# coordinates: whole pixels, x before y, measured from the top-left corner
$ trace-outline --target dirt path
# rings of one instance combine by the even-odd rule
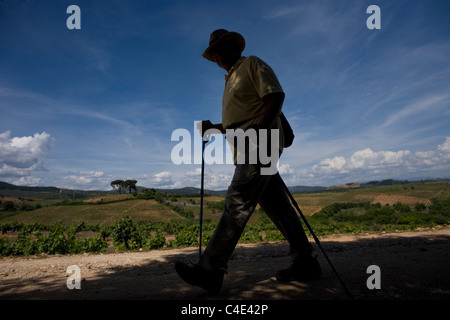
[[[287,284],[277,282],[273,276],[276,271],[289,265],[286,242],[239,244],[229,265],[229,273],[225,277],[222,291],[216,296],[210,296],[200,288],[192,287],[179,280],[174,270],[174,261],[195,261],[198,253],[196,248],[102,254],[88,254],[57,256],[0,257],[0,299],[66,299],[96,299],[207,300],[262,299],[275,300],[312,299],[348,299],[335,275],[323,255],[319,251],[319,257],[323,270],[323,278],[308,283],[294,282]],[[438,228],[396,233],[334,236],[321,239],[322,244],[355,299],[361,300],[408,299],[450,299],[450,227]],[[368,290],[366,283],[369,276],[366,269],[371,265],[379,265],[381,273],[381,289]],[[78,265],[81,275],[81,289],[68,289],[66,283],[70,275],[66,271],[70,265]]]

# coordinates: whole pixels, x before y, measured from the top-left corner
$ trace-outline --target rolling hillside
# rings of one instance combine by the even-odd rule
[[[158,221],[165,222],[175,219],[185,219],[187,213],[197,219],[200,209],[198,188],[187,188],[172,190],[158,190],[160,198],[150,198],[135,197],[130,194],[120,194],[102,191],[85,191],[61,190],[54,187],[23,187],[0,183],[0,223],[12,221],[47,223],[59,221],[69,224],[82,220],[89,223],[109,224],[123,216],[129,216],[138,221]],[[376,183],[361,184],[357,187],[347,188],[322,188],[318,190],[302,187],[302,192],[293,193],[302,210],[305,215],[312,215],[318,212],[323,208],[334,203],[357,203],[368,202],[373,204],[392,205],[399,202],[412,207],[418,204],[430,206],[434,198],[450,199],[450,180],[430,180],[428,181]],[[207,192],[204,201],[204,218],[213,221],[217,221],[222,213],[224,196],[221,192],[217,192],[210,196]],[[71,193],[79,195],[80,199],[76,197],[68,197]],[[8,202],[13,202],[10,208],[5,207]],[[249,222],[256,220],[258,216],[254,215]],[[300,190],[293,186],[292,191]]]
[[[104,191],[106,190],[92,190],[88,191],[84,190],[80,190],[66,189],[49,186],[38,186],[34,187],[26,186],[19,186],[0,181],[0,195],[6,196],[28,198],[55,199],[80,199],[102,195],[116,194],[118,192],[114,190]],[[185,188],[165,189],[155,188],[156,191],[164,193],[175,194],[187,196],[194,196],[200,194],[200,189],[193,187],[183,187]],[[293,193],[302,192],[307,192],[322,191],[327,189],[327,187],[317,186],[294,186],[289,188]],[[204,194],[212,196],[225,196],[227,191],[228,190],[205,190]],[[137,188],[140,193],[147,188],[138,186]]]

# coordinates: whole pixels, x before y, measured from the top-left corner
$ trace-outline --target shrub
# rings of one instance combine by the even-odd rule
[[[394,209],[400,212],[411,212],[411,209],[409,205],[404,204],[400,202],[398,202],[393,205],[393,207]]]
[[[10,246],[9,250],[9,254],[14,255],[31,255],[35,254],[39,252],[39,249],[36,242],[34,242],[31,238],[27,236],[27,233],[23,232],[21,232],[16,239]]]
[[[138,249],[142,247],[142,240],[141,236],[137,230],[130,217],[124,217],[119,220],[112,228],[112,234],[114,246],[117,249],[122,249],[129,250]]]
[[[203,230],[202,235],[202,243],[203,245],[207,245],[212,237],[212,236],[214,232],[214,230]]]
[[[10,201],[5,201],[7,202],[2,203],[3,210],[6,211],[14,211],[16,210],[14,202]]]
[[[109,237],[112,233],[112,226],[102,226],[99,230],[100,235],[103,240],[104,240]]]
[[[9,243],[8,238],[4,237],[0,237],[0,256],[5,256],[10,255],[10,247]]]
[[[416,209],[414,210],[419,212],[421,211],[425,211],[427,208],[425,204],[421,203],[416,203],[414,207]]]
[[[96,236],[91,238],[85,239],[81,239],[76,242],[82,242],[81,249],[82,250],[77,250],[73,253],[84,252],[103,252],[107,249],[108,245],[107,241],[104,240],[101,236],[102,235],[98,235]]]
[[[62,230],[55,229],[48,234],[48,236],[41,239],[42,240],[40,246],[40,252],[51,254],[65,254],[69,253],[74,245],[74,236],[70,235],[67,238]]]
[[[183,247],[196,246],[198,245],[198,232],[197,228],[185,228],[175,233],[175,238],[174,245]]]
[[[259,242],[263,240],[261,235],[258,231],[254,230],[247,230],[249,231],[244,231],[244,232],[241,236],[239,241],[248,242]]]
[[[208,202],[206,203],[206,207],[214,211],[216,210],[219,211],[223,211],[225,207],[225,201],[221,201],[217,202]]]
[[[267,230],[266,233],[265,237],[265,241],[279,241],[286,240],[282,234],[279,230]]]
[[[36,209],[36,207],[28,204],[22,204],[20,208],[21,211],[31,211]]]
[[[160,232],[158,232],[152,237],[148,237],[144,240],[144,244],[143,247],[147,249],[157,249],[162,248],[165,244],[165,239],[164,235]]]
[[[450,199],[443,199],[441,200],[437,199],[433,199],[433,203],[432,204],[429,208],[430,209],[430,213],[435,214],[439,214],[445,216],[450,217]]]

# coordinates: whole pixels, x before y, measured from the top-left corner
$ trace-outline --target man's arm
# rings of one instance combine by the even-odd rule
[[[269,129],[273,127],[281,112],[282,106],[284,101],[285,95],[283,92],[277,92],[266,95],[262,99],[263,103],[263,107],[265,111],[262,123],[257,127],[265,129]]]
[[[268,94],[262,98],[263,103],[263,107],[265,111],[262,122],[257,128],[268,129],[272,128],[280,115],[285,96],[284,92],[276,92],[274,93]],[[201,135],[203,136],[206,131],[210,129],[214,129],[219,130],[224,135],[226,131],[221,123],[215,124],[211,123],[211,121],[207,120],[201,122]],[[198,128],[200,131],[200,126]]]
[[[202,121],[202,122],[198,124],[198,129],[201,130],[201,135],[203,136],[206,131],[210,129],[214,129],[218,130],[223,134],[227,133],[226,132],[221,123],[216,124],[212,124],[211,121],[207,120],[206,121]],[[201,124],[201,129],[200,127]]]

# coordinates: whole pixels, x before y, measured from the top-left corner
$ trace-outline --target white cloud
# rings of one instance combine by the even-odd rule
[[[318,182],[327,179],[357,179],[360,181],[373,179],[394,178],[407,179],[416,178],[420,176],[433,178],[439,178],[450,172],[450,137],[447,137],[444,143],[437,146],[436,150],[426,151],[419,151],[413,152],[409,150],[391,151],[374,151],[368,148],[354,152],[350,157],[337,156],[333,158],[327,158],[312,166],[311,170],[303,172],[302,175],[307,176],[310,172]]]
[[[192,177],[199,177],[201,174],[201,168],[196,168],[195,170],[186,172],[185,175],[185,176]]]
[[[165,171],[154,175],[153,180],[154,182],[159,183],[163,182],[164,183],[170,181],[171,183],[172,179],[172,175],[170,172],[166,171]]]
[[[45,171],[44,162],[45,157],[52,148],[53,144],[53,138],[47,132],[37,133],[32,136],[16,137],[10,138],[11,133],[10,131],[6,131],[0,134],[0,177],[11,182],[27,182],[27,185],[39,181],[28,177],[34,172],[39,171]]]
[[[402,150],[397,152],[389,151],[381,151],[375,152],[369,148],[355,152],[348,158],[337,156],[332,159],[328,159],[322,160],[319,164],[312,166],[312,171],[319,173],[347,173],[356,170],[374,170],[381,169],[386,167],[403,165],[407,162],[411,152],[407,150]]]
[[[232,178],[231,175],[225,174],[215,174],[208,178],[205,182],[205,184],[206,188],[216,190],[223,189],[227,189],[227,188],[230,183]]]
[[[442,145],[438,145],[438,151],[442,153],[444,155],[448,157],[450,154],[450,137],[447,137],[445,141]]]
[[[34,177],[30,176],[24,176],[11,182],[14,183],[12,184],[23,186],[37,186],[41,184],[41,178]]]
[[[107,175],[103,172],[99,171],[85,171],[81,170],[74,174],[67,175],[62,177],[60,183],[57,183],[59,187],[71,189],[94,190],[104,190],[109,188],[112,180],[112,175]]]
[[[319,164],[315,165],[312,167],[312,171],[316,172],[320,172],[327,173],[335,171],[341,171],[344,167],[346,163],[346,159],[345,158],[340,156],[336,156],[335,158],[322,160]]]
[[[282,164],[279,168],[279,170],[278,170],[280,174],[287,174],[285,175],[293,174],[294,172],[294,171],[290,166],[289,164]]]
[[[182,186],[181,181],[177,179],[177,180],[174,179],[172,173],[168,171],[163,171],[161,172],[156,174],[149,178],[148,180],[151,187],[162,188],[177,188]]]
[[[443,144],[437,146],[437,150],[433,151],[419,152],[415,152],[415,163],[417,167],[426,167],[424,166],[433,167],[439,167],[444,165],[449,165],[450,161],[450,137],[447,137]]]

